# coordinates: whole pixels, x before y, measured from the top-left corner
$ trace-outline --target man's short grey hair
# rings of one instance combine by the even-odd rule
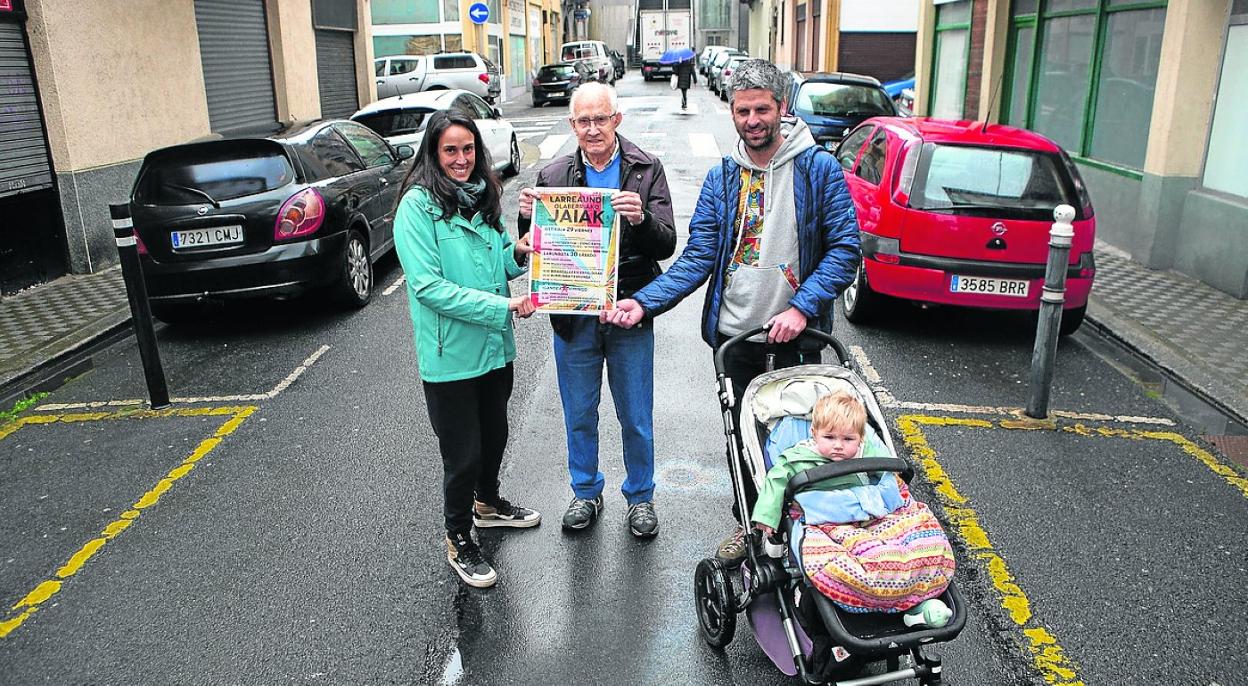
[[[619,112],[618,97],[615,87],[598,82],[587,82],[577,87],[573,92],[569,105],[569,114],[575,118],[578,103],[588,99],[593,99],[605,96],[608,100],[612,112]]]
[[[783,72],[771,62],[761,59],[749,59],[740,63],[732,72],[729,100],[731,105],[736,93],[744,90],[761,89],[770,91],[778,104],[787,100],[789,80]]]

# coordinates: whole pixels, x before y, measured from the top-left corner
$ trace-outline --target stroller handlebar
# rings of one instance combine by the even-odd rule
[[[785,491],[785,502],[791,500],[794,494],[822,480],[864,472],[898,472],[906,482],[910,482],[914,475],[913,468],[904,460],[892,457],[873,457],[871,458],[859,458],[822,464],[794,475],[787,483]]]
[[[844,344],[830,334],[808,326],[791,342],[795,342],[805,338],[812,338],[833,348],[841,365],[851,369],[851,358]],[[769,327],[761,326],[733,336],[722,343],[715,349],[714,358],[714,363],[717,374],[725,374],[724,360],[727,351],[736,346],[761,333],[767,332]],[[768,347],[779,345],[768,343]]]

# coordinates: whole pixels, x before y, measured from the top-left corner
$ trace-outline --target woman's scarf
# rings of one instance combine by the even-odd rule
[[[486,181],[480,178],[473,181],[463,182],[455,181],[457,199],[460,210],[471,210],[475,209],[486,187]]]

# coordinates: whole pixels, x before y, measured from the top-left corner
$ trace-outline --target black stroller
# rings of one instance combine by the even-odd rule
[[[851,368],[846,347],[832,336],[808,328],[803,334],[832,346],[841,364],[804,365],[765,372],[751,382],[740,399],[736,399],[724,366],[725,351],[766,330],[761,328],[729,338],[715,352],[718,391],[731,465],[730,469],[740,522],[747,532],[747,555],[739,565],[731,566],[714,557],[701,560],[695,571],[695,597],[701,633],[708,644],[721,649],[733,640],[738,612],[746,612],[758,643],[781,671],[809,683],[865,686],[916,678],[925,686],[941,685],[941,657],[926,646],[955,639],[965,625],[967,609],[952,581],[940,599],[954,612],[946,625],[938,628],[906,625],[901,613],[853,613],[844,611],[813,587],[788,543],[792,522],[786,517],[777,535],[784,538],[785,546],[768,546],[760,532],[752,529],[743,486],[745,477],[760,485],[771,464],[764,448],[769,430],[753,411],[762,394],[774,412],[777,384],[813,384],[798,396],[810,397],[848,386],[862,401],[868,413],[868,431],[891,458],[868,457],[824,464],[792,477],[785,490],[785,509],[796,495],[821,480],[858,472],[897,472],[909,483],[914,473],[908,462],[898,457],[884,417],[871,389]],[[808,416],[812,406],[799,398],[780,403],[780,412]],[[886,673],[859,677],[867,663],[886,661]],[[741,402],[741,427],[734,426],[733,403]],[[750,473],[741,473],[742,462]]]

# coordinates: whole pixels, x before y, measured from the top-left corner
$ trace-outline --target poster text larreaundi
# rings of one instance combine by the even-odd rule
[[[534,253],[530,273],[530,296],[537,310],[552,313],[596,315],[599,311],[613,308],[617,295],[618,221],[609,199],[614,190],[583,188],[541,188],[534,203],[532,223]]]

